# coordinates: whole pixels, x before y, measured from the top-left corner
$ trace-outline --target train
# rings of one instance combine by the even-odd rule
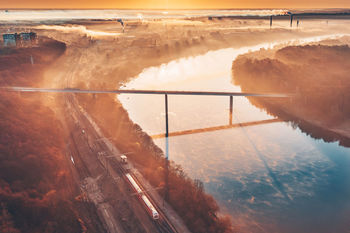
[[[128,173],[126,173],[126,177],[128,181],[135,191],[136,191],[139,198],[144,205],[148,212],[154,220],[158,220],[159,218],[159,214],[158,212],[149,199],[143,192],[133,177]]]

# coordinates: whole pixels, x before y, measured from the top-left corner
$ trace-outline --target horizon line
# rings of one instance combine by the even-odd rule
[[[243,7],[235,8],[181,8],[142,8],[120,7],[121,8],[114,7],[108,8],[88,7],[84,8],[76,7],[78,8],[72,7],[57,7],[59,8],[51,7],[40,7],[36,8],[24,7],[12,8],[14,7],[10,7],[8,8],[0,8],[0,10],[166,10],[170,11],[177,10],[278,10],[276,9],[283,10],[350,10],[350,7],[323,7],[319,8],[305,7],[277,7],[271,8],[253,7],[241,8]]]

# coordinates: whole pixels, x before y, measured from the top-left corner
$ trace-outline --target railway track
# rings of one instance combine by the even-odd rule
[[[130,172],[119,162],[119,160],[113,157],[107,157],[113,155],[113,154],[103,140],[94,140],[93,145],[88,145],[91,149],[98,148],[102,151],[106,152],[103,157],[105,161],[101,161],[103,158],[97,158],[101,164],[106,170],[111,172],[111,169],[127,183],[126,174]],[[157,210],[160,216],[158,220],[154,220],[148,213],[148,215],[152,220],[156,229],[161,233],[178,233],[178,232],[163,212],[160,207],[156,205],[152,198],[147,192],[142,192],[151,202]],[[79,107],[75,102],[75,98],[71,95],[69,95],[68,99],[74,110],[78,121],[84,123],[82,124],[86,126],[90,124],[89,120],[80,112],[78,112]],[[92,138],[101,138],[95,130],[88,130],[89,134],[91,134]],[[134,175],[133,177],[137,182],[140,186],[142,190],[146,190],[142,186],[140,181]],[[110,175],[113,179],[113,174],[109,174]]]
[[[67,94],[64,96],[66,104],[66,121],[70,130],[70,142],[67,146],[69,150],[67,154],[77,171],[82,182],[81,191],[86,194],[91,192],[86,189],[92,179],[99,186],[106,182],[111,182],[116,189],[118,194],[116,198],[110,199],[107,193],[103,202],[95,203],[96,208],[101,212],[100,216],[106,224],[105,228],[106,232],[147,232],[151,233],[156,232],[168,232],[158,228],[153,221],[143,221],[144,218],[148,219],[149,216],[144,214],[138,210],[142,206],[136,207],[138,204],[123,190],[123,186],[119,181],[118,177],[122,178],[124,174],[122,170],[115,170],[116,174],[113,176],[107,173],[110,169],[108,162],[107,154],[102,155],[98,153],[104,151],[110,154],[113,154],[103,142],[95,139],[100,137],[84,114],[76,100],[74,94]],[[76,70],[74,67],[66,78],[66,87],[71,83]],[[82,56],[80,55],[76,60],[80,61]],[[103,169],[107,171],[101,176]],[[117,209],[123,212],[114,211]],[[104,192],[100,186],[100,191]],[[114,203],[119,203],[116,207]],[[124,221],[125,217],[129,220]]]
[[[166,216],[161,209],[153,202],[151,197],[147,192],[143,192],[143,196],[144,194],[151,202],[156,208],[160,216],[158,220],[154,220],[155,225],[159,231],[159,232],[164,233],[179,233],[176,229],[167,218]],[[124,166],[120,164],[120,162],[116,159],[111,159],[111,164],[118,169],[120,173],[123,174],[123,178],[127,183],[126,174],[130,172],[126,170]],[[143,190],[145,190],[142,186],[140,181],[138,180],[136,176],[133,176],[133,178],[141,188]]]
[[[77,144],[76,139],[73,132],[76,130],[72,130],[74,131],[70,132],[70,140],[71,144],[69,144],[69,154],[72,159],[73,157],[73,161],[72,162],[74,163],[75,167],[78,171],[78,173],[81,179],[92,176],[85,162],[82,158]],[[68,127],[79,127],[76,125],[71,125]],[[72,116],[71,115],[67,115],[70,117],[74,120]],[[72,121],[68,121],[66,122],[70,122]]]
[[[101,221],[104,222],[104,228],[106,232],[113,233],[125,233],[120,227],[117,220],[114,216],[112,205],[107,200],[106,202],[100,183],[106,178],[100,173],[103,171],[102,164],[96,164],[94,161],[98,162],[95,157],[94,148],[91,147],[85,137],[79,124],[80,118],[79,112],[72,106],[71,98],[67,96],[66,100],[68,114],[70,118],[67,115],[67,122],[71,131],[70,136],[71,140],[70,151],[74,151],[74,156],[72,161],[80,177],[80,189],[86,198],[95,205],[98,215]]]

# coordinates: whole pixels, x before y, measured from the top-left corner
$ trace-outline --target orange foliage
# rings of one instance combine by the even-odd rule
[[[60,125],[53,112],[40,103],[40,95],[32,95],[28,96],[15,93],[0,93],[0,188],[0,232],[81,232],[81,227],[76,217],[69,200],[65,199],[67,195],[65,190],[67,183],[67,169],[64,165],[64,147]],[[65,47],[62,43],[56,43],[51,40],[43,41],[43,46],[35,48],[7,49],[0,52],[0,85],[33,85],[41,78],[44,66],[62,53]],[[28,55],[33,56],[36,63],[33,70]]]

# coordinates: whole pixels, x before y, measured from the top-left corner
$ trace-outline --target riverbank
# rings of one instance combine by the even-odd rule
[[[251,102],[275,116],[291,122],[310,135],[315,138],[322,138],[325,142],[339,141],[340,145],[350,147],[350,126],[349,117],[350,97],[348,91],[350,84],[350,80],[347,75],[349,71],[349,65],[347,61],[350,54],[350,50],[348,46],[348,38],[343,38],[342,41],[328,41],[321,45],[291,46],[283,48],[268,54],[264,51],[239,57],[233,62],[233,69],[234,83],[241,86],[243,91],[264,92],[280,92],[294,94],[289,98],[276,100],[266,99],[258,99],[250,98]]]

